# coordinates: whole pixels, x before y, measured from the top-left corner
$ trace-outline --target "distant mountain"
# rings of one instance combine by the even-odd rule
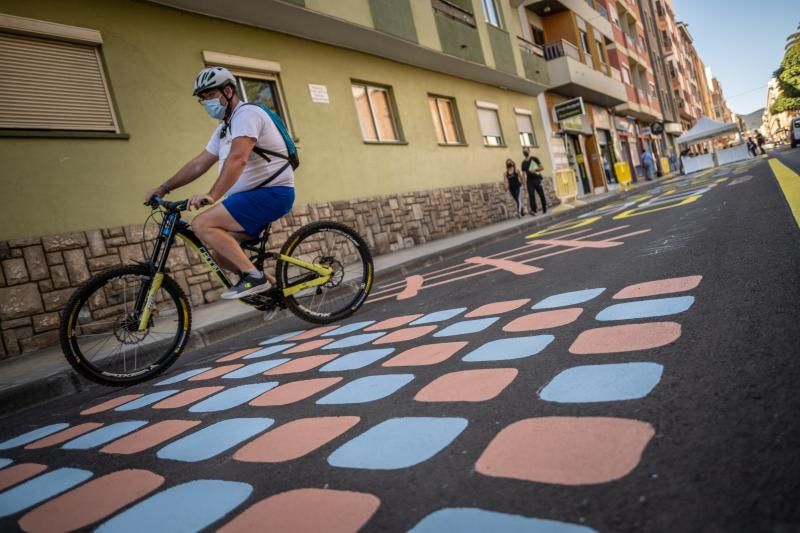
[[[746,130],[750,131],[754,130],[758,128],[762,125],[762,117],[763,119],[764,107],[745,115],[740,115],[745,125]]]

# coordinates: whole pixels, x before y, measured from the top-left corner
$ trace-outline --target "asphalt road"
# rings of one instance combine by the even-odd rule
[[[101,526],[102,531],[252,530],[275,531],[556,531],[800,531],[800,362],[800,232],[765,158],[691,177],[673,180],[624,204],[616,202],[528,238],[515,237],[425,269],[407,278],[378,280],[370,302],[338,330],[312,330],[301,322],[266,325],[263,331],[190,354],[156,382],[124,390],[92,390],[1,419],[0,462],[0,530],[38,530]],[[773,154],[800,174],[800,149]]]

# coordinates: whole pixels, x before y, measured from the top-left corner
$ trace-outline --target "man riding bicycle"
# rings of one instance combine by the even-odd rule
[[[235,77],[226,69],[219,66],[201,70],[195,80],[193,93],[212,118],[222,121],[214,131],[205,149],[182,167],[177,173],[162,184],[146,193],[145,201],[157,195],[163,196],[178,188],[191,183],[208,171],[215,162],[220,161],[217,179],[207,194],[194,194],[189,201],[189,208],[198,209],[206,205],[213,205],[193,219],[192,228],[199,238],[211,248],[218,263],[228,270],[240,273],[239,282],[222,294],[222,298],[235,299],[268,290],[275,280],[256,268],[239,245],[240,241],[257,237],[267,225],[290,212],[294,201],[294,176],[292,166],[280,157],[269,158],[258,154],[254,150],[288,157],[288,148],[278,128],[264,110],[255,105],[246,105],[237,94]]]

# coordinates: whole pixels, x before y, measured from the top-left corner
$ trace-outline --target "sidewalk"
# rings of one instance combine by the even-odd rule
[[[581,199],[582,205],[570,209],[558,206],[545,215],[509,220],[435,241],[375,257],[374,262],[376,279],[406,274],[447,258],[511,236],[530,232],[535,228],[545,226],[590,210],[604,201],[658,185],[661,180],[650,182],[639,182],[626,192],[619,189]],[[21,409],[42,401],[98,386],[79,377],[66,362],[59,346],[49,348],[0,361],[0,415]],[[289,319],[293,316],[286,311],[279,313],[268,323],[264,323],[263,314],[235,301],[220,301],[192,309],[192,326],[191,337],[181,361],[186,362],[193,350],[225,340],[255,329]],[[661,179],[674,177],[670,175]]]

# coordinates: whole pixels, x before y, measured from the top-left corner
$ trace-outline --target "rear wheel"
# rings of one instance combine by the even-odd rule
[[[360,235],[346,225],[324,220],[306,225],[290,236],[279,253],[310,263],[325,265],[333,269],[332,277],[323,285],[308,288],[285,298],[286,305],[296,315],[304,320],[316,323],[328,323],[343,319],[353,314],[365,301],[372,287],[373,279],[373,263],[368,247]],[[318,274],[280,259],[277,266],[278,287],[282,290],[302,282],[316,279]]]
[[[75,291],[63,312],[60,327],[60,338],[62,349],[68,361],[76,371],[91,381],[110,386],[132,385],[152,378],[162,373],[174,363],[188,342],[191,325],[191,316],[189,302],[178,284],[168,276],[163,277],[146,330],[138,332],[139,316],[134,308],[140,291],[149,291],[153,278],[147,266],[131,265],[109,269],[93,277]]]

